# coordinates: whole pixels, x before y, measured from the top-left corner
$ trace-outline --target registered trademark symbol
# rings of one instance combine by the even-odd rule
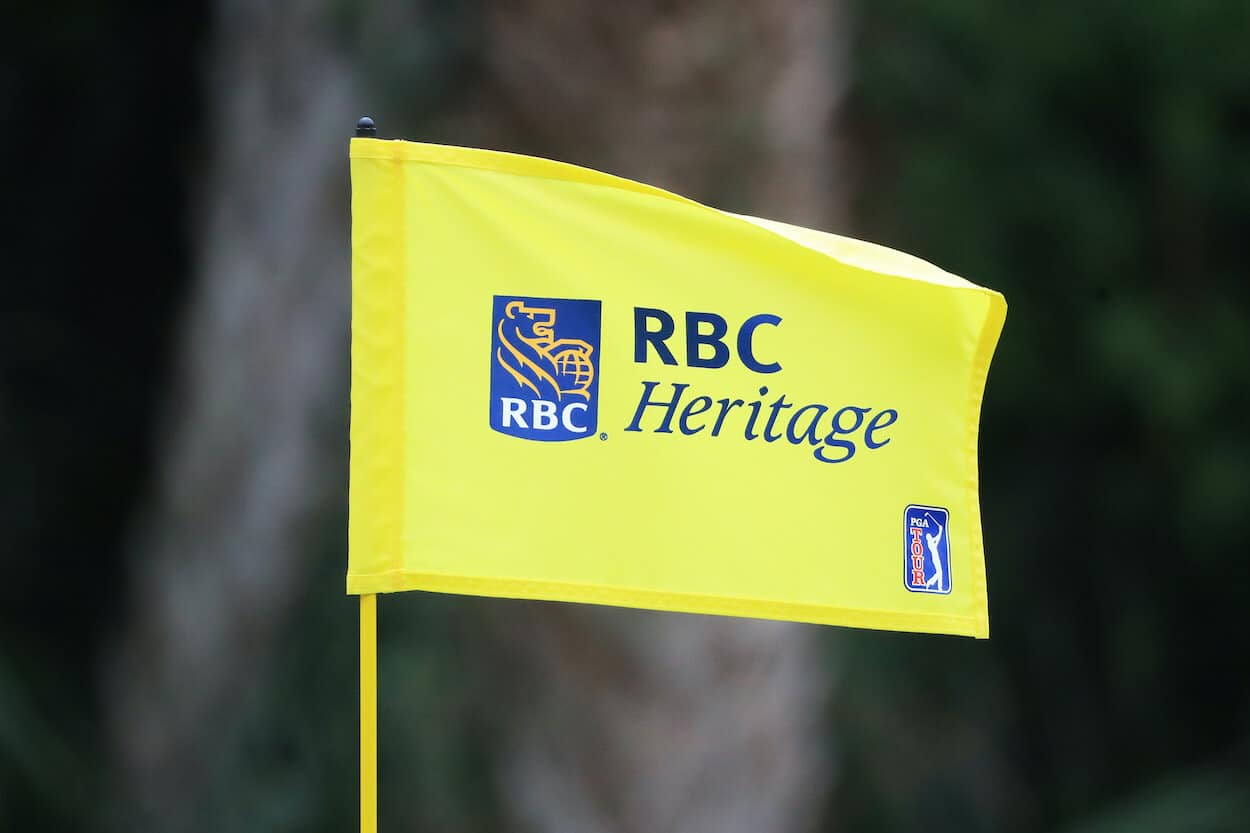
[[[598,436],[601,441],[606,441],[608,438],[608,434],[606,433],[602,433]]]

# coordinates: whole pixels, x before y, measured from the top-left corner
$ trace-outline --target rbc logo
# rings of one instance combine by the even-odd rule
[[[493,430],[519,438],[544,441],[567,441],[594,435],[597,426],[599,346],[601,326],[601,301],[494,296],[490,402],[490,425]]]
[[[910,505],[905,509],[904,542],[904,585],[910,592],[938,594],[949,594],[951,590],[950,559],[948,524],[949,514],[946,509],[919,505]]]

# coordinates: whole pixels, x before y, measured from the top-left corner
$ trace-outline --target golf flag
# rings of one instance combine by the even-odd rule
[[[475,149],[361,138],[351,140],[353,280],[349,594],[417,590],[568,601],[912,631],[988,636],[987,596],[978,499],[977,438],[983,388],[1007,308],[1002,297],[911,256],[854,239],[717,210],[647,185],[553,161]]]

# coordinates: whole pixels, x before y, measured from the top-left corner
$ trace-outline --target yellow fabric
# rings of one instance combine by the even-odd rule
[[[713,209],[655,188],[567,164],[491,151],[371,139],[351,142],[353,274],[352,391],[349,594],[417,590],[580,602],[987,637],[988,617],[977,481],[977,433],[983,387],[1007,308],[1001,296],[908,255],[856,240]],[[685,342],[689,311],[726,322],[724,367],[691,366],[718,360],[718,347]],[[637,355],[639,308],[672,318],[671,365],[649,341]],[[500,433],[491,420],[503,419],[508,431],[546,429],[539,411],[559,407],[574,440],[551,442]],[[600,301],[598,345],[567,329],[586,306],[561,306],[567,301]],[[927,520],[909,560],[909,518],[925,513]],[[588,432],[586,403],[597,399],[597,422]],[[753,319],[745,354],[736,339]],[[674,398],[669,433],[658,431]]]

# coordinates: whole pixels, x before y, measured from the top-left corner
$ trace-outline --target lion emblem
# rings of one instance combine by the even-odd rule
[[[541,397],[547,390],[560,402],[566,395],[590,399],[589,390],[595,378],[595,370],[592,359],[593,346],[582,339],[559,339],[555,337],[556,311],[550,308],[530,307],[518,300],[507,303],[504,316],[496,324],[501,345],[496,352],[497,362],[523,387],[528,388]]]

